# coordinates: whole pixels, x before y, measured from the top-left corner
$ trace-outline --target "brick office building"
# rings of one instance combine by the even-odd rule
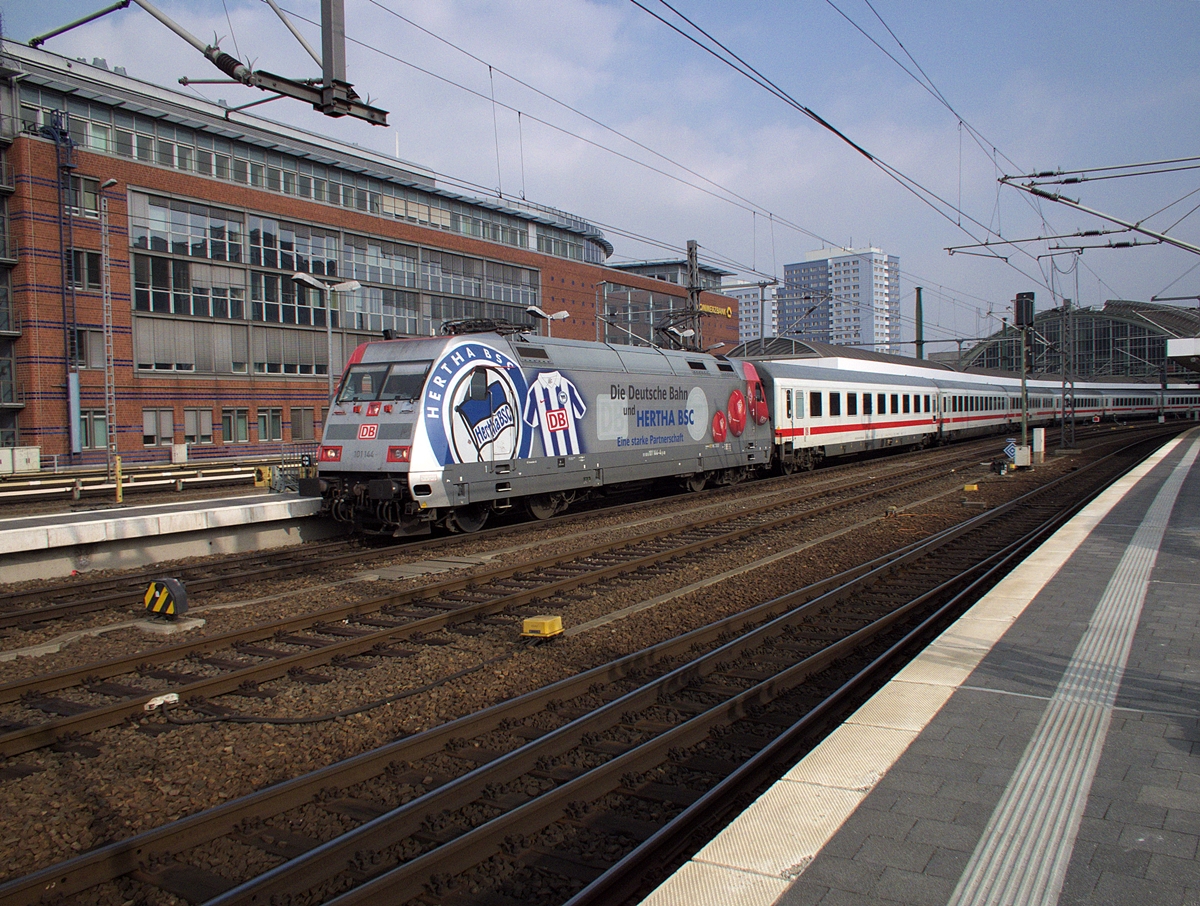
[[[319,438],[331,380],[355,346],[387,329],[399,335],[431,335],[447,319],[497,316],[544,331],[527,307],[569,314],[551,325],[555,336],[626,343],[664,317],[687,308],[687,289],[604,266],[613,249],[598,229],[569,214],[524,202],[468,198],[442,188],[431,174],[411,165],[129,78],[121,72],[9,43],[0,48],[0,434],[0,446],[35,446],[62,462],[99,463],[114,451],[129,461],[163,461],[185,450],[190,459],[269,454]],[[704,320],[704,344],[737,342],[737,321],[718,317]],[[355,280],[359,288],[335,293],[292,279],[300,271],[327,287]],[[702,307],[720,311],[729,300],[703,292]]]

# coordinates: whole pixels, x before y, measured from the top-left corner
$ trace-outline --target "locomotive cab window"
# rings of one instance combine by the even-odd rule
[[[392,365],[379,398],[385,400],[415,400],[419,398],[422,390],[427,372],[432,363],[428,361],[417,361],[415,362],[400,362]]]
[[[356,366],[351,368],[345,379],[338,398],[340,402],[372,401],[377,400],[389,368],[385,363],[366,366]]]

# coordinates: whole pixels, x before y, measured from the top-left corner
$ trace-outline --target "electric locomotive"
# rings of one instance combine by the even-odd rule
[[[773,440],[763,385],[754,365],[695,352],[572,341],[529,335],[524,332],[487,323],[447,324],[448,337],[372,341],[360,346],[351,357],[329,411],[318,457],[319,478],[305,483],[302,493],[319,492],[325,501],[323,511],[363,532],[400,536],[428,533],[435,524],[466,533],[482,528],[490,513],[519,505],[536,517],[548,518],[581,497],[612,484],[674,477],[696,491],[709,482],[731,483],[770,465]]]

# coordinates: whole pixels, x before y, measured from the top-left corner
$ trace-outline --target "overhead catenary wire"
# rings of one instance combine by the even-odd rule
[[[641,148],[715,188],[710,190],[603,144],[595,140],[499,101],[495,102],[497,107],[516,113],[520,123],[527,119],[644,168],[725,202],[749,211],[754,215],[761,213],[769,219],[772,249],[772,278],[778,278],[774,226],[776,219],[784,227],[818,240],[825,246],[840,248],[840,244],[787,219],[717,183],[592,117],[467,51],[389,9],[377,0],[368,0],[374,5],[442,43],[519,84]],[[493,98],[458,82],[402,59],[382,49],[348,35],[346,39],[354,44],[474,96],[491,104]],[[676,253],[678,249],[677,244],[656,240],[588,218],[606,231]],[[446,183],[484,194],[492,194],[492,190],[464,179],[443,174],[436,175]],[[753,262],[749,266],[726,257],[730,266],[755,274],[761,274]],[[317,22],[295,13],[291,14],[317,27]]]
[[[778,86],[665,0],[657,1],[715,46],[710,46],[647,7],[639,0],[629,0],[636,6],[699,48],[722,62],[839,138],[938,214],[973,238],[979,240],[967,227],[958,223],[951,213],[957,210],[954,205],[855,142]],[[971,223],[988,233],[993,231],[965,211],[960,213]],[[996,257],[1030,280],[1037,280],[1007,260]],[[1020,252],[1035,262],[1034,257],[1027,252]]]
[[[769,220],[772,260],[771,275],[764,275],[753,262],[748,265],[731,258],[723,259],[731,267],[756,275],[778,279],[777,247],[774,227],[776,221],[786,228],[820,241],[826,247],[841,248],[840,244],[789,220],[666,156],[534,86],[388,8],[377,0],[367,0],[375,6],[446,46],[552,102],[692,175],[737,200],[732,201],[704,188],[579,134],[499,101],[496,106],[516,112],[520,120],[528,119],[652,171],[755,214],[760,213]],[[388,52],[348,36],[349,41],[491,103],[491,98],[453,80],[396,57]],[[637,233],[589,218],[594,223],[612,234],[678,253],[677,244],[659,240],[652,240]],[[489,192],[487,188],[457,178],[438,176],[472,191]],[[715,258],[710,248],[707,260]],[[960,305],[965,311],[974,311],[965,305]]]

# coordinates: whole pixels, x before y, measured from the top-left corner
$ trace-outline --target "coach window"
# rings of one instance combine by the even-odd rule
[[[835,392],[831,391],[829,394],[829,401],[830,417],[841,416],[841,404],[842,396],[840,392]]]
[[[786,413],[785,417],[789,420],[793,418],[793,395],[791,390],[787,390],[785,394]]]
[[[924,394],[924,413],[931,413],[931,396],[928,394]]]
[[[876,410],[878,415],[883,415],[887,414],[886,399],[886,394],[878,392],[876,401],[877,405]]]
[[[172,444],[174,439],[173,418],[173,409],[143,409],[143,445],[148,446],[165,445]]]
[[[890,414],[899,414],[899,394],[892,393],[891,396],[891,403]]]
[[[911,403],[909,394],[903,394],[902,398],[903,406],[903,414],[910,414],[911,410]]]
[[[811,391],[809,395],[810,399],[810,404],[809,408],[811,417],[817,418],[822,416],[822,394],[818,391]]]
[[[872,415],[872,400],[873,402],[872,394],[868,392],[863,394],[863,415],[866,416]]]
[[[852,416],[857,416],[858,412],[858,394],[854,392],[847,393],[847,415]]]

